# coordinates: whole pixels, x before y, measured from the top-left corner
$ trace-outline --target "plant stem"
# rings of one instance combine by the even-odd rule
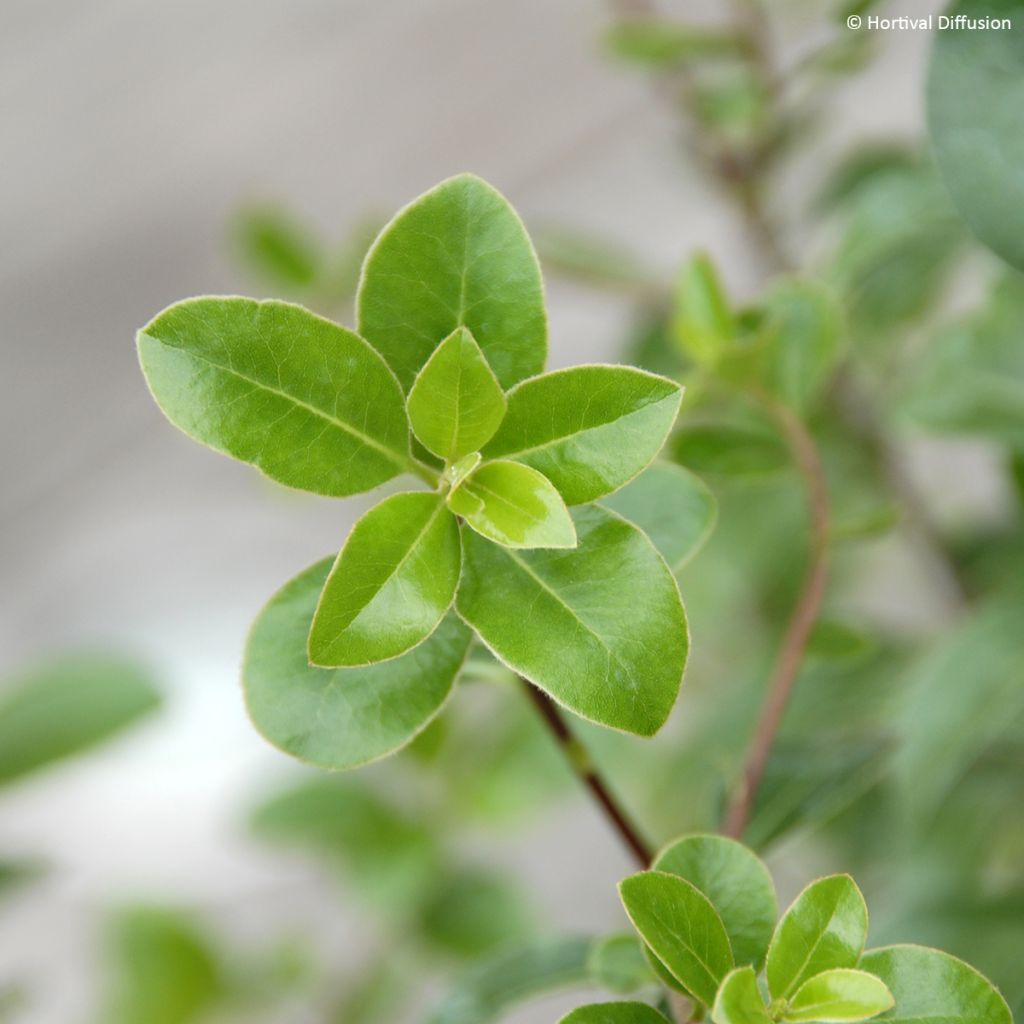
[[[527,693],[549,728],[556,741],[565,754],[573,770],[592,796],[606,818],[643,869],[649,867],[653,859],[653,851],[634,826],[591,762],[584,748],[573,735],[562,712],[546,694],[527,680],[519,677]]]
[[[826,586],[829,531],[829,504],[825,474],[816,444],[804,425],[786,406],[766,398],[762,400],[782,430],[806,489],[810,524],[809,561],[799,596],[785,632],[759,719],[748,749],[741,785],[727,813],[724,830],[727,835],[740,839],[748,824],[770,755],[796,681],[810,635],[820,610]]]

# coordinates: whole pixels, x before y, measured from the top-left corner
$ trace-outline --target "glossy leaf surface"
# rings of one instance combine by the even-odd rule
[[[546,318],[539,264],[522,222],[504,197],[476,176],[465,174],[446,180],[404,208],[384,229],[367,255],[357,298],[358,330],[385,358],[407,391],[439,343],[462,325],[471,331],[504,389],[542,370],[546,359]]]
[[[666,847],[654,860],[653,869],[683,877],[704,894],[715,908],[728,934],[735,962],[761,967],[779,914],[773,881],[764,863],[747,847],[726,837],[714,835],[695,835],[682,838]]]
[[[892,994],[881,979],[865,971],[849,969],[836,969],[823,972],[805,982],[791,998],[783,1015],[783,1020],[797,1024],[820,1022],[824,1024],[844,1024],[869,1019],[891,1008],[895,1004]]]
[[[856,967],[867,937],[867,909],[859,889],[849,875],[835,875],[817,880],[805,888],[779,921],[768,952],[766,971],[769,990],[773,998],[787,998],[806,981],[825,970]]]
[[[707,1006],[712,1006],[720,983],[733,967],[734,963],[728,937],[721,919],[707,898],[693,885],[677,876],[649,870],[628,878],[620,884],[620,894],[627,913],[642,938],[661,962],[686,989]]]
[[[472,529],[490,540],[509,548],[570,548],[576,545],[576,535],[572,519],[560,494],[549,480],[531,467],[507,460],[497,460],[480,466],[448,495],[447,502],[452,511],[463,518]]]
[[[575,550],[518,552],[498,546],[464,530],[464,567],[455,607],[501,660],[543,689],[565,707],[594,722],[642,735],[652,735],[664,724],[678,693],[688,648],[686,620],[676,584],[662,558],[640,530],[597,506],[576,510],[574,517],[579,544]]]
[[[505,414],[506,402],[503,391],[469,329],[457,328],[433,353],[416,378],[408,397],[407,408],[413,431],[426,448],[445,461],[455,462],[478,450],[493,436]]]
[[[256,467],[269,477],[288,486],[331,496],[346,496],[371,489],[410,468],[407,424],[400,387],[381,357],[353,332],[289,303],[230,297],[206,297],[183,301],[163,311],[138,333],[141,365],[157,403],[171,422],[197,441]]]
[[[681,399],[681,389],[673,381],[631,367],[596,365],[557,371],[525,381],[508,394],[508,412],[497,433],[483,451],[485,458],[511,458],[536,468],[551,480],[569,505],[591,502],[613,492],[639,474],[657,455],[674,423]]]
[[[562,1018],[558,1024],[667,1024],[666,1018],[660,1013],[649,1005],[636,1002],[611,1002],[613,1003],[594,1004],[578,1008]]]
[[[461,555],[458,525],[438,494],[404,493],[390,496],[365,514],[354,526],[329,575],[316,608],[307,644],[310,663],[324,667],[368,665],[401,655],[426,639],[441,621],[452,602],[459,579]]]
[[[878,1019],[897,1024],[918,1024],[923,1021],[940,1021],[944,1024],[1012,1024],[1012,1016],[1004,999],[986,978],[964,962],[941,951],[919,946],[899,945],[868,951],[861,961],[861,969],[878,977],[887,985],[895,1000],[895,1006]]]
[[[717,503],[711,492],[701,480],[687,470],[667,462],[656,461],[637,478],[618,491],[601,500],[603,505],[639,526],[648,536],[673,570],[677,570],[698,552],[712,531],[717,513]]]
[[[329,769],[349,769],[384,756],[404,746],[435,716],[447,698],[468,647],[470,634],[454,615],[449,615],[426,641],[399,658],[383,664],[357,668],[322,669],[308,665],[307,638],[316,605],[332,562],[328,558],[305,571],[278,591],[259,615],[249,636],[242,672],[249,712],[258,730],[273,744],[296,758]]]
[[[748,965],[734,970],[728,974],[721,984],[713,1005],[711,1017],[714,1024],[771,1024],[771,1019],[768,1013],[759,989],[754,969]]]

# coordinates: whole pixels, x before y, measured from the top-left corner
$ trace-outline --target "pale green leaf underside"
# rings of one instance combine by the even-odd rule
[[[890,990],[895,1000],[895,1006],[877,1019],[892,1024],[1012,1024],[1012,1015],[1004,999],[987,979],[963,961],[938,950],[913,945],[900,945],[867,951],[862,958],[860,968],[880,978]]]
[[[354,526],[328,577],[314,616],[308,642],[309,659],[313,665],[328,667],[367,665],[396,657],[423,641],[440,622],[453,600],[460,573],[461,554],[458,524],[438,494],[416,492],[392,495],[370,510]]]
[[[580,1007],[561,1018],[559,1024],[667,1024],[666,1018],[660,1013],[649,1005],[636,1002],[611,1002]]]
[[[435,351],[419,373],[408,396],[407,408],[412,429],[421,443],[436,456],[449,462],[455,462],[478,450],[493,436],[505,414],[506,402],[503,391],[469,330],[459,327]]]
[[[883,981],[877,977],[861,970],[835,969],[823,972],[805,982],[790,999],[782,1020],[796,1024],[810,1024],[815,1021],[824,1024],[853,1024],[876,1016],[895,1005],[893,996]]]
[[[734,966],[730,944],[720,917],[705,896],[690,883],[674,875],[648,870],[628,878],[620,884],[620,894],[627,913],[640,935],[660,961],[694,997],[709,1007],[713,1004],[720,983]]]
[[[437,714],[447,698],[468,649],[470,633],[454,615],[449,615],[426,641],[399,658],[380,665],[358,668],[320,669],[307,664],[307,638],[316,605],[333,560],[327,558],[299,575],[275,594],[254,623],[247,645],[242,669],[248,710],[256,727],[268,741],[298,759],[329,769],[347,769],[373,761],[403,747]]]
[[[722,982],[714,1002],[711,1015],[714,1024],[771,1024],[771,1020],[759,990],[755,972],[750,965],[735,969],[729,973]]]
[[[588,503],[610,494],[639,474],[656,457],[675,421],[681,399],[681,388],[671,380],[630,367],[593,365],[552,372],[523,382],[508,394],[508,411],[495,437],[484,447],[484,458],[509,458],[533,466],[551,480],[569,505]]]
[[[686,620],[676,584],[662,558],[639,529],[595,505],[574,511],[578,548],[565,551],[511,551],[464,530],[464,567],[455,607],[500,659],[544,690],[565,707],[594,722],[641,735],[651,736],[665,723],[678,693],[688,648]]]
[[[358,330],[384,357],[407,391],[437,345],[460,326],[468,327],[504,389],[542,370],[547,354],[546,317],[539,264],[522,222],[504,197],[480,179],[466,173],[443,182],[405,207],[384,229],[367,256],[357,298]]]
[[[577,541],[572,519],[559,493],[543,475],[530,467],[509,461],[497,460],[480,466],[448,495],[447,502],[452,511],[463,518],[473,530],[490,540],[509,548],[573,548]]]
[[[804,889],[780,920],[768,951],[766,973],[770,993],[773,998],[787,998],[810,978],[826,970],[837,968],[854,968],[858,963],[867,937],[867,910],[863,897],[852,878],[846,875],[834,875],[816,881]]]
[[[410,468],[408,425],[399,385],[379,354],[352,332],[290,303],[231,297],[208,297],[186,300],[166,309],[137,334],[141,365],[157,403],[171,422],[196,440],[254,466],[273,479],[288,486],[331,496],[345,496],[369,490]]]

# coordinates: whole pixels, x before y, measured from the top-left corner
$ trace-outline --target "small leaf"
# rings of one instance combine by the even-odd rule
[[[309,663],[322,667],[367,665],[399,656],[424,641],[439,624],[452,602],[459,579],[461,556],[458,526],[439,494],[403,493],[390,496],[365,514],[354,526],[329,575],[315,611],[308,640]]]
[[[570,514],[557,490],[541,473],[527,466],[506,459],[483,464],[447,495],[448,506],[480,535],[508,548],[573,548],[576,544],[576,535]]]
[[[569,505],[589,503],[620,488],[636,476],[656,457],[675,421],[681,400],[681,388],[672,381],[629,366],[591,365],[557,371],[525,381],[508,393],[508,410],[500,429],[483,451],[485,458],[509,458],[528,464],[549,478]]]
[[[774,999],[786,999],[806,981],[824,971],[836,968],[851,968],[857,965],[865,944],[867,932],[867,909],[859,889],[849,875],[834,875],[817,880],[803,890],[779,922],[768,951],[766,973],[770,993]]]
[[[251,272],[272,287],[297,291],[309,288],[318,277],[325,262],[324,253],[316,238],[286,210],[275,205],[261,204],[244,207],[236,213],[232,226],[232,234],[238,256]]]
[[[763,962],[778,914],[778,908],[773,881],[764,863],[744,845],[726,837],[714,835],[692,835],[673,842],[658,855],[653,864],[655,870],[676,875],[691,883],[711,902],[720,917],[728,935],[736,964],[751,964],[759,968]]]
[[[645,532],[673,570],[678,570],[699,551],[712,531],[717,514],[717,503],[712,493],[700,479],[682,467],[666,462],[656,461],[638,477],[620,490],[601,500],[603,505],[634,523]]]
[[[279,483],[316,493],[341,497],[369,490],[411,468],[407,422],[399,386],[379,355],[352,332],[290,303],[206,296],[181,302],[163,311],[138,333],[139,359],[155,400],[171,422],[199,442],[254,466]]]
[[[546,319],[539,263],[524,226],[506,199],[489,185],[473,175],[464,174],[446,180],[408,205],[385,227],[367,255],[357,297],[358,330],[384,357],[407,391],[439,343],[459,327],[468,327],[504,389],[542,370],[547,356]]]
[[[478,450],[493,436],[505,414],[506,400],[501,388],[470,331],[459,327],[437,348],[417,376],[408,397],[407,408],[413,431],[426,448],[445,461],[455,462]]]
[[[899,945],[869,951],[865,953],[860,965],[862,970],[874,975],[887,985],[895,1000],[895,1006],[879,1019],[894,1024],[919,1024],[923,1021],[940,1021],[944,1024],[1012,1024],[1012,1016],[1004,999],[987,979],[963,961],[940,951],[919,946]]]
[[[588,968],[595,984],[618,994],[629,994],[654,981],[650,967],[644,954],[643,946],[634,934],[608,936],[595,942],[588,963]]]
[[[273,596],[254,623],[246,648],[242,674],[248,708],[254,724],[269,742],[296,758],[329,769],[349,769],[383,757],[404,746],[431,721],[446,701],[469,646],[470,634],[452,614],[448,616],[427,640],[396,660],[370,667],[325,669],[308,665],[307,638],[317,602],[332,563],[328,558],[301,573]]]
[[[782,1015],[782,1020],[796,1024],[819,1022],[823,1024],[841,1024],[866,1020],[894,1007],[894,996],[879,978],[862,970],[834,969],[821,973],[805,982],[792,997]]]
[[[549,693],[555,700],[588,720],[645,736],[653,735],[665,722],[677,697],[688,648],[686,620],[676,583],[662,558],[639,529],[597,506],[577,510],[574,516],[579,544],[575,550],[518,552],[498,546],[464,530],[464,568],[455,607],[499,659]]]
[[[707,898],[692,884],[677,876],[656,871],[647,871],[627,878],[620,885],[620,895],[627,913],[643,940],[665,967],[698,1000],[708,1006],[713,1004],[718,987],[734,965],[728,937],[721,919]]]
[[[720,987],[714,1002],[711,1016],[714,1024],[771,1024],[771,1018],[768,1013],[759,989],[754,969],[748,965],[734,970],[727,975]]]
[[[699,364],[713,365],[734,341],[737,329],[735,320],[726,295],[710,258],[704,252],[693,257],[684,267],[676,284],[673,329],[677,341],[682,350]]]
[[[613,55],[622,59],[655,68],[683,65],[704,58],[736,55],[743,52],[744,41],[739,35],[654,18],[645,17],[625,20],[611,27],[605,38],[606,46]]]
[[[559,1024],[668,1024],[665,1017],[649,1005],[636,1002],[611,1002],[613,1003],[594,1004],[578,1008],[560,1019]]]

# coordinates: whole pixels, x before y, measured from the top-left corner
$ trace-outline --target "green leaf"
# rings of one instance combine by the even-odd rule
[[[473,175],[464,174],[446,180],[408,205],[386,226],[367,255],[357,297],[358,331],[383,355],[407,391],[437,345],[462,325],[470,330],[504,389],[542,370],[547,357],[547,330],[540,267],[524,226],[506,199],[489,185]]]
[[[755,970],[749,965],[734,970],[728,974],[721,984],[713,1005],[711,1017],[714,1024],[772,1024],[758,986]]]
[[[958,210],[982,242],[1013,266],[1024,270],[1024,140],[1019,129],[1020,110],[1024,107],[1024,49],[1015,21],[1021,14],[1018,0],[961,0],[950,7],[950,17],[1006,19],[1014,26],[1008,29],[939,31],[935,34],[928,78],[928,123],[937,162]]]
[[[353,528],[328,577],[319,600],[308,637],[309,663],[322,667],[359,666],[380,662],[402,655],[424,641],[440,623],[452,603],[460,575],[461,555],[458,525],[440,495],[428,493],[400,493],[387,498],[364,515]]]
[[[409,452],[408,428],[400,388],[383,360],[363,340],[342,327],[289,303],[226,297],[204,297],[183,301],[166,309],[137,334],[142,369],[156,401],[170,421],[198,442],[253,465],[279,483],[324,495],[345,496],[371,489],[405,471],[413,470]]]
[[[160,695],[154,687],[148,672],[137,664],[120,656],[93,652],[81,652],[47,660],[7,683],[0,692],[0,786],[15,782],[23,776],[98,745],[131,726],[160,706]]]
[[[368,667],[325,669],[308,665],[307,638],[316,605],[332,562],[328,558],[303,572],[274,595],[254,623],[246,648],[242,674],[248,708],[254,724],[269,742],[296,758],[324,768],[347,770],[383,757],[404,746],[431,721],[445,703],[469,646],[470,634],[453,615],[449,615],[426,641],[394,661]]]
[[[765,865],[753,852],[739,842],[719,835],[692,835],[675,841],[659,853],[652,866],[655,870],[676,875],[691,883],[708,899],[719,915],[729,938],[735,962],[761,967],[779,914],[773,881]]]
[[[560,1019],[559,1024],[667,1024],[666,1018],[660,1013],[649,1005],[636,1002],[611,1002],[613,1003],[594,1004],[578,1008]]]
[[[678,570],[700,550],[712,531],[717,514],[717,502],[705,484],[688,470],[667,462],[656,461],[638,477],[620,490],[602,500],[603,505],[634,523],[645,532],[673,570]]]
[[[407,408],[413,431],[426,448],[445,461],[455,462],[480,449],[494,434],[505,415],[506,401],[503,391],[470,331],[459,327],[436,349],[417,376],[408,397]]]
[[[762,477],[778,472],[789,464],[789,455],[783,441],[776,435],[752,426],[720,423],[689,424],[676,434],[672,448],[673,457],[685,466],[702,475],[730,478]]]
[[[655,980],[645,955],[643,946],[633,934],[612,935],[595,942],[588,963],[588,968],[595,984],[619,994],[629,994]]]
[[[803,890],[779,922],[768,951],[766,973],[770,993],[774,999],[787,998],[806,981],[824,971],[836,968],[851,968],[857,965],[865,944],[867,932],[867,910],[862,894],[849,875],[834,875],[817,880]]]
[[[661,68],[688,64],[700,59],[735,55],[743,52],[744,40],[737,34],[697,27],[655,18],[644,17],[625,20],[613,26],[606,34],[605,42],[610,53],[621,59],[654,68]]]
[[[893,1007],[895,999],[884,982],[872,974],[852,969],[834,969],[823,972],[805,982],[790,999],[782,1017],[784,1021],[800,1024],[807,1022],[821,1022],[825,1024],[840,1024],[862,1021],[875,1016]]]
[[[302,291],[310,287],[318,277],[325,261],[322,249],[316,238],[286,210],[276,205],[260,204],[245,207],[238,211],[231,225],[234,247],[240,259],[252,273],[270,286],[293,291]]]
[[[712,262],[706,254],[698,253],[684,267],[676,284],[673,329],[677,342],[684,352],[699,364],[713,365],[733,342],[737,331],[736,323],[726,295]]]
[[[721,919],[709,900],[692,884],[677,876],[657,871],[648,871],[629,877],[620,884],[620,896],[629,917],[646,944],[678,981],[702,1003],[711,1007],[721,981],[734,965],[730,943]]]
[[[585,985],[588,979],[587,962],[590,946],[590,939],[572,937],[537,941],[486,959],[468,970],[428,1019],[428,1024],[492,1024],[501,1019],[508,1010],[539,995],[562,988]]]
[[[576,535],[571,516],[560,494],[544,475],[528,466],[506,460],[483,463],[447,495],[448,507],[483,537],[509,548],[571,548],[576,546]]]
[[[676,583],[660,555],[639,529],[597,506],[577,510],[574,517],[579,544],[576,550],[517,552],[493,544],[464,530],[464,570],[455,606],[500,660],[550,694],[559,703],[590,721],[650,737],[665,723],[678,693],[688,648],[686,620]]]
[[[879,1019],[895,1024],[919,1024],[923,1021],[934,1021],[943,1024],[1012,1024],[1012,1016],[1004,999],[986,978],[961,960],[940,951],[919,946],[899,945],[868,951],[861,961],[861,969],[878,977],[887,985],[895,1000],[895,1006]]]
[[[591,365],[557,371],[525,381],[508,393],[508,410],[500,429],[483,451],[485,458],[509,458],[528,464],[549,478],[569,505],[589,503],[620,488],[648,466],[660,450],[675,421],[681,400],[681,388],[671,380],[627,366]]]

